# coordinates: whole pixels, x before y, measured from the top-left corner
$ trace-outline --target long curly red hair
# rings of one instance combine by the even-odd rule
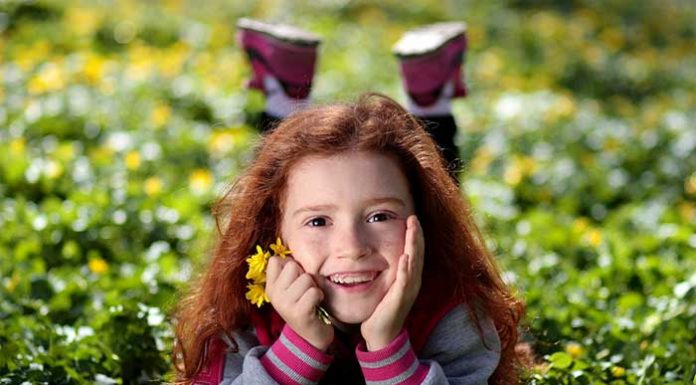
[[[494,321],[502,344],[501,360],[491,380],[491,384],[517,384],[521,358],[515,348],[518,338],[518,326],[525,307],[504,284],[493,257],[485,246],[483,238],[473,219],[469,204],[449,175],[435,144],[415,117],[390,98],[379,94],[362,95],[356,103],[312,107],[286,118],[272,131],[261,139],[250,166],[215,204],[213,210],[219,228],[211,261],[202,274],[192,282],[184,298],[179,302],[174,316],[176,337],[173,354],[174,369],[178,381],[188,383],[205,364],[205,346],[208,339],[248,327],[254,309],[245,296],[247,280],[245,258],[252,253],[255,245],[271,244],[279,233],[280,205],[288,172],[299,159],[310,154],[326,155],[359,150],[391,154],[398,159],[409,181],[426,242],[423,287],[441,287],[444,282],[453,298],[469,305],[476,304]]]

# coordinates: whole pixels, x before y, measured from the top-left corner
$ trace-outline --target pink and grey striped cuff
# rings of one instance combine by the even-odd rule
[[[408,333],[403,329],[399,335],[385,348],[371,352],[367,351],[365,343],[361,342],[356,349],[356,354],[364,376],[367,385],[412,385],[421,384],[429,370],[429,366],[419,362],[410,344]]]
[[[334,357],[321,351],[303,339],[286,324],[279,338],[272,345],[260,360],[269,375],[281,385],[316,385],[328,368]]]

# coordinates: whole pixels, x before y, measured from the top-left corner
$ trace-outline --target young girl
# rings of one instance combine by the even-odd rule
[[[455,182],[449,177],[435,144],[415,118],[387,96],[368,94],[355,103],[310,107],[288,117],[262,138],[253,162],[215,207],[220,233],[211,262],[179,306],[176,316],[175,368],[180,382],[200,384],[510,384],[517,382],[518,359],[515,347],[522,305],[505,286]],[[273,257],[268,262],[265,289],[271,303],[258,308],[245,299],[247,265],[245,260],[257,246],[273,244],[279,236],[293,255],[284,259]],[[332,323],[326,325],[315,312],[319,305],[328,312]]]

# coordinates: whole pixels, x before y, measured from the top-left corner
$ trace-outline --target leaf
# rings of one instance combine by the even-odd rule
[[[553,367],[563,369],[569,368],[572,364],[573,360],[567,353],[563,352],[557,352],[552,354],[549,358]]]

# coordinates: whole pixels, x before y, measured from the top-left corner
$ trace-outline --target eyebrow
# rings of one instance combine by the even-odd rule
[[[292,217],[305,212],[311,212],[331,210],[336,208],[336,205],[327,204],[314,205],[303,207],[294,211]],[[380,198],[374,198],[366,200],[365,203],[369,206],[385,203],[393,203],[403,207],[407,206],[401,199],[394,197],[382,197]]]

